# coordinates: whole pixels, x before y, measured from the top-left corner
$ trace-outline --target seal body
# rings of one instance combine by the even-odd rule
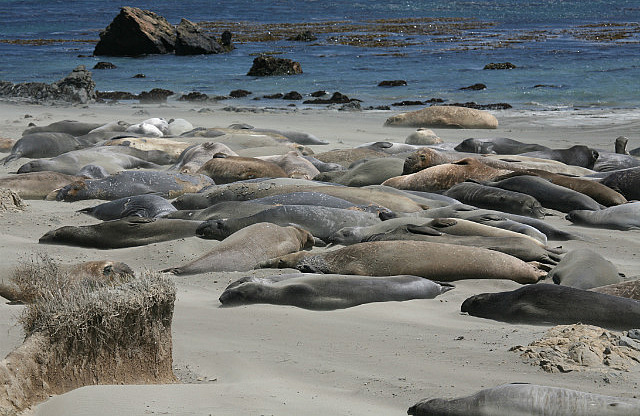
[[[329,310],[342,309],[373,302],[403,301],[415,299],[431,299],[455,287],[451,284],[434,282],[421,277],[408,275],[375,277],[367,276],[312,274],[296,274],[292,275],[279,276],[275,279],[246,278],[232,284],[220,295],[221,306],[235,306],[259,303],[290,305],[313,310]]]
[[[488,186],[473,182],[463,182],[453,186],[444,193],[444,195],[455,199],[463,203],[475,206],[479,208],[488,208],[511,213],[529,216],[536,218],[544,218],[545,212],[540,202],[534,197],[528,194],[520,192]]]
[[[609,187],[625,196],[629,200],[640,200],[640,167],[636,167],[612,172],[600,180],[600,183]]]
[[[473,296],[464,301],[461,307],[461,312],[466,312],[470,315],[505,322],[514,323],[547,325],[570,324],[580,323],[594,325],[610,329],[625,330],[637,327],[640,320],[640,302],[633,300],[580,289],[552,284],[528,285],[510,292],[486,293]]]
[[[578,166],[590,169],[593,169],[596,161],[598,159],[599,153],[595,150],[583,145],[576,145],[566,149],[550,149],[523,153],[522,156],[550,159],[555,160],[570,165]]]
[[[166,199],[157,195],[149,194],[151,195],[139,195],[123,198],[108,202],[92,207],[79,210],[79,211],[87,214],[104,221],[114,220],[132,216],[148,218],[156,218],[165,216],[177,209]]]
[[[624,230],[640,229],[640,202],[632,202],[625,204],[609,207],[598,211],[582,210],[578,210],[570,211],[566,217],[570,221],[576,224],[581,225],[599,228],[604,228]]]
[[[548,147],[536,144],[530,144],[507,138],[491,138],[485,139],[473,138],[469,138],[464,140],[453,149],[459,152],[465,152],[485,154],[497,154],[506,155],[519,154],[528,152],[549,150]]]
[[[574,416],[612,416],[635,415],[640,414],[640,399],[607,396],[561,388],[527,384],[514,383],[502,385],[492,388],[482,390],[472,395],[448,400],[440,398],[422,400],[408,409],[407,414],[417,416],[542,416],[551,415]]]
[[[196,173],[204,174],[213,179],[216,183],[221,184],[251,179],[266,177],[286,177],[288,176],[284,170],[274,163],[265,161],[259,159],[236,156],[229,156],[222,154],[217,154],[203,165]]]
[[[598,253],[588,249],[577,249],[568,252],[558,264],[549,272],[548,277],[552,279],[554,283],[565,286],[569,286],[581,289],[588,289],[622,282],[622,280],[615,266]]]

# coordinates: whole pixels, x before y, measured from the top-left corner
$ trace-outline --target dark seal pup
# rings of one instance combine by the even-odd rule
[[[608,396],[578,391],[562,388],[520,383],[513,383],[482,390],[472,395],[448,400],[442,398],[424,399],[408,409],[407,414],[417,416],[538,416],[551,415],[574,416],[624,416],[640,414],[640,399]]]
[[[640,326],[640,302],[625,298],[570,287],[551,284],[528,285],[513,291],[494,293],[486,293],[473,296],[465,300],[461,307],[461,312],[466,312],[470,315],[505,322],[527,324],[552,325],[582,323],[617,330],[626,330]]]

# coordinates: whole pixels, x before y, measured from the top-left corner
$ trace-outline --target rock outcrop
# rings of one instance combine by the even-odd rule
[[[85,66],[81,65],[73,70],[68,76],[54,83],[50,84],[35,82],[13,84],[7,81],[0,81],[0,96],[9,97],[20,97],[46,101],[61,101],[75,103],[85,103],[96,98],[95,83],[92,79],[91,72],[86,70]]]
[[[270,56],[259,56],[254,59],[253,64],[247,75],[250,76],[268,76],[291,75],[301,74],[303,72],[300,63],[287,58],[278,58]]]
[[[188,20],[183,18],[176,28],[175,55],[189,55],[212,54],[224,53],[225,51],[222,45],[210,36],[203,32],[199,26]]]

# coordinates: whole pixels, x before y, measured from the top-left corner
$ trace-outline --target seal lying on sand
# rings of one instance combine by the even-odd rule
[[[46,172],[39,172],[16,174],[9,175],[0,177],[0,188],[8,188],[16,192],[22,199],[44,199],[51,192],[83,178],[79,176],[68,175],[56,172],[44,171]]]
[[[472,153],[487,154],[491,153],[504,155],[519,154],[527,152],[550,150],[548,147],[536,144],[530,144],[507,138],[487,138],[483,139],[477,138],[469,138],[464,140],[453,149],[459,152],[467,152]]]
[[[166,199],[157,195],[150,194],[148,195],[139,195],[123,198],[108,202],[92,207],[81,209],[77,212],[82,212],[92,216],[103,221],[108,221],[133,216],[149,218],[156,218],[165,216],[177,209]]]
[[[274,163],[254,158],[250,158],[237,156],[229,156],[223,153],[218,153],[203,165],[196,173],[204,174],[211,178],[218,184],[222,184],[250,179],[266,177],[272,178],[279,177],[286,177],[288,176],[284,170]]]
[[[48,232],[39,239],[39,243],[46,244],[60,244],[83,247],[106,249],[140,246],[170,240],[195,236],[195,231],[202,222],[176,219],[161,219],[131,217],[123,219],[105,222],[87,226],[65,226]]]
[[[635,168],[630,168],[612,172],[600,180],[600,183],[607,186],[623,195],[629,200],[640,200],[640,167]]]
[[[87,145],[73,136],[65,133],[55,133],[43,132],[41,133],[28,134],[17,141],[12,148],[10,154],[2,161],[5,165],[11,161],[22,157],[35,158],[39,158],[54,157],[66,152],[79,149]]]
[[[253,269],[258,263],[275,257],[313,247],[313,236],[305,230],[291,226],[283,227],[270,223],[263,222],[248,226],[236,232],[217,245],[210,251],[199,258],[182,266],[163,270],[163,272],[170,272],[177,275],[186,275],[210,272],[237,271],[247,271]]]
[[[453,186],[444,193],[444,195],[455,199],[462,203],[467,204],[481,208],[489,208],[510,213],[530,216],[536,218],[544,218],[545,212],[540,202],[534,197],[526,193],[489,186],[478,183],[468,181],[457,184]]]
[[[465,300],[461,307],[461,311],[473,316],[491,319],[503,322],[529,324],[551,325],[580,323],[599,326],[605,328],[619,330],[627,330],[633,328],[637,328],[640,321],[640,302],[633,300],[586,290],[552,284],[537,284],[522,287],[513,291],[494,293],[486,293],[473,296]]]
[[[313,310],[329,310],[342,309],[373,302],[402,301],[416,299],[432,299],[441,294],[454,288],[451,284],[434,282],[421,277],[408,275],[379,277],[327,274],[299,274],[273,276],[269,278],[243,278],[229,285],[219,298],[222,306],[235,306],[260,303],[295,306]]]
[[[276,258],[263,263],[259,266],[281,268],[292,267],[305,272],[347,274],[378,276],[406,274],[419,276],[438,281],[452,281],[466,279],[502,279],[513,280],[520,283],[534,283],[547,273],[535,266],[503,253],[482,248],[417,241],[379,241],[360,243],[318,254],[302,252],[294,253]]]
[[[407,414],[415,416],[505,416],[523,415],[536,416],[551,415],[574,416],[621,416],[640,414],[640,399],[608,396],[578,391],[562,388],[520,383],[513,383],[482,390],[472,395],[449,400],[440,398],[426,399],[419,402],[408,409]]]
[[[551,149],[522,153],[521,156],[524,156],[554,160],[570,165],[578,166],[590,169],[593,169],[596,161],[598,159],[599,153],[595,150],[583,145],[576,145],[566,149]]]
[[[570,211],[566,217],[566,219],[576,224],[581,225],[599,228],[603,228],[623,230],[630,230],[640,228],[640,202],[634,202],[610,207],[598,211],[582,210],[578,210]]]
[[[171,170],[177,170],[183,173],[195,173],[201,166],[212,158],[215,154],[222,153],[231,156],[238,156],[238,154],[222,143],[212,142],[206,142],[204,143],[192,145],[186,148],[178,157],[177,162],[168,169]]]
[[[554,269],[549,272],[548,278],[552,279],[554,283],[565,286],[569,286],[580,289],[588,289],[622,282],[621,277],[613,263],[601,256],[600,254],[589,249],[576,249],[567,253]]]

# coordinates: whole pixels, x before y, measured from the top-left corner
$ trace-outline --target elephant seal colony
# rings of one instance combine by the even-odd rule
[[[100,408],[103,396],[124,406],[124,413],[138,414],[137,399],[157,410],[169,396],[189,412],[202,403],[200,395],[220,397],[218,410],[205,405],[208,413],[246,413],[301,414],[316,405],[317,413],[386,414],[412,414],[572,414],[582,414],[586,402],[594,414],[638,414],[638,371],[545,373],[518,359],[509,348],[531,344],[550,326],[583,322],[618,332],[628,345],[637,346],[634,329],[640,329],[637,274],[640,267],[637,168],[599,172],[597,160],[604,145],[622,134],[637,142],[630,124],[590,130],[553,122],[564,112],[548,112],[535,119],[510,112],[468,112],[440,106],[433,110],[395,117],[387,111],[360,112],[289,110],[285,113],[225,111],[213,103],[171,103],[164,105],[144,104],[134,109],[127,104],[79,108],[22,106],[0,126],[1,135],[15,140],[1,167],[0,187],[14,190],[28,205],[21,211],[3,210],[8,203],[0,201],[2,276],[9,276],[18,261],[36,253],[45,253],[65,264],[81,264],[98,259],[92,273],[109,278],[109,270],[154,271],[177,286],[173,329],[173,370],[182,383],[141,391],[139,386],[94,386],[47,399],[33,414],[54,414],[53,406],[73,412],[72,402]],[[12,325],[21,296],[5,290],[0,307],[0,349],[6,355],[23,341]],[[416,127],[433,128],[433,137],[415,137]],[[482,391],[460,399],[417,401],[422,397],[459,397]],[[180,413],[170,403],[163,410]]]

